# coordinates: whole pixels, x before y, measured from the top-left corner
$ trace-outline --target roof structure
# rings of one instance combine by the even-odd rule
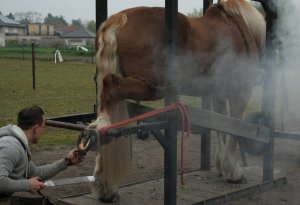
[[[60,36],[62,38],[95,38],[95,33],[91,32],[86,29],[82,27],[83,28],[76,29],[78,30],[71,31],[67,33]]]
[[[20,24],[20,23],[9,18],[5,16],[1,15],[0,16],[0,26],[6,26],[21,27],[25,27],[25,25]]]
[[[65,34],[78,29],[80,28],[79,26],[69,25],[56,25],[55,28],[55,32],[60,36],[65,35]]]

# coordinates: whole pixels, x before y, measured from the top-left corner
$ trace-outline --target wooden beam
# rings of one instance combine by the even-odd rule
[[[189,106],[186,106],[190,116],[191,123],[193,127],[203,127],[222,132],[242,137],[260,142],[267,143],[269,142],[269,128],[256,124],[249,123],[242,120],[230,117],[209,111],[204,110],[200,110]]]

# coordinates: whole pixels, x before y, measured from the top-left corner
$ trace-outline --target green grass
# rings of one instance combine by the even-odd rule
[[[16,115],[19,110],[26,106],[39,105],[44,108],[46,117],[51,117],[92,112],[96,97],[94,79],[95,69],[95,65],[84,63],[65,62],[56,64],[48,61],[36,61],[36,90],[32,90],[32,79],[31,60],[8,59],[0,58],[0,113],[0,127],[10,123],[16,123]],[[47,126],[39,144],[34,146],[35,149],[48,148],[52,146],[65,145],[71,145],[75,146],[76,140],[79,132],[50,127]],[[247,108],[247,112],[252,111],[257,111],[260,109],[261,87],[255,87],[253,95]],[[201,98],[183,96],[179,99],[184,103],[199,108],[201,105]],[[152,102],[143,102],[143,104],[153,107],[162,107],[164,104],[164,100]]]
[[[95,70],[95,65],[80,63],[65,62],[57,64],[46,61],[36,61],[36,89],[32,90],[32,73],[30,60],[24,60],[0,59],[0,92],[1,96],[0,105],[0,127],[9,123],[16,123],[16,118],[17,112],[25,106],[38,105],[44,108],[46,116],[49,117],[88,112],[93,111],[93,106],[95,102],[95,86],[93,81]],[[74,144],[79,133],[72,131],[47,127],[38,147],[44,147],[63,144]]]

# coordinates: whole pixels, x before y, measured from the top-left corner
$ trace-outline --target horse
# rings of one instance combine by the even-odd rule
[[[168,74],[174,76],[179,94],[191,96],[203,96],[208,94],[212,95],[212,105],[215,112],[241,119],[247,103],[251,95],[258,70],[260,59],[265,47],[266,25],[263,15],[254,7],[244,0],[221,0],[216,4],[209,7],[202,17],[190,18],[181,13],[177,14],[178,23],[175,56],[171,63],[177,74],[166,72],[169,57],[166,44],[165,21],[165,8],[151,7],[139,7],[126,9],[109,17],[98,29],[95,40],[96,50],[96,61],[98,73],[97,77],[99,106],[97,112],[97,119],[88,126],[99,129],[128,118],[128,111],[124,100],[129,99],[139,101],[158,100],[165,96],[157,89],[170,84]],[[101,201],[115,201],[119,199],[118,190],[119,186],[130,172],[131,153],[129,137],[122,137],[112,141],[108,144],[97,148],[96,163],[94,171],[95,181],[92,185],[92,190]],[[229,182],[240,183],[245,182],[241,167],[238,158],[238,142],[236,136],[217,133],[216,168],[220,175]]]

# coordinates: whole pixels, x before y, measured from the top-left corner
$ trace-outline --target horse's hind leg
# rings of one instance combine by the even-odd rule
[[[222,164],[222,172],[225,179],[230,182],[235,183],[243,183],[247,182],[243,175],[241,166],[239,162],[239,155],[237,147],[238,147],[238,137],[236,136],[231,135],[227,135],[224,150],[224,152]],[[244,92],[237,92],[234,94],[228,97],[228,99],[230,110],[230,116],[233,117],[241,119],[243,115],[246,105],[249,99],[249,95],[250,91],[244,90]]]
[[[111,113],[115,110],[114,105],[118,102],[125,99],[138,100],[136,101],[145,100],[154,100],[162,98],[162,93],[157,93],[155,87],[151,85],[147,82],[136,77],[123,77],[113,74],[109,73],[104,77],[103,82],[103,91],[101,94],[101,109],[100,107],[101,112],[106,112]]]
[[[130,137],[124,136],[117,139],[112,139],[110,143],[105,145],[101,145],[97,150],[96,161],[96,165],[94,171],[95,182],[93,182],[91,187],[94,193],[97,195],[98,199],[104,202],[114,202],[119,200],[118,188],[120,184],[128,175],[130,171],[131,163],[131,142]],[[108,114],[108,112],[99,113],[98,120],[97,118],[98,123],[103,123],[97,127],[98,129],[103,126],[108,125],[115,122],[123,120],[128,118],[126,106],[124,102],[119,102],[114,105],[114,111]]]
[[[96,164],[94,172],[95,181],[92,185],[93,192],[97,195],[100,200],[106,202],[118,201],[118,188],[120,184],[127,176],[131,165],[131,158],[130,137],[122,137],[117,139],[113,139],[109,144],[99,147],[97,151]],[[148,85],[144,82],[135,78],[130,77],[126,78],[110,73],[103,77],[103,86],[100,98],[100,105],[101,105],[98,117],[95,123],[98,129],[109,124],[123,120],[128,117],[127,108],[124,99],[143,100],[148,100],[155,96],[155,89]]]
[[[225,135],[224,133],[218,132],[217,133],[217,144],[215,156],[216,170],[220,173],[218,174],[222,175],[222,169],[221,171],[222,163],[222,157],[224,153]],[[225,96],[217,96],[213,95],[212,98],[213,110],[218,113],[225,115],[227,115],[227,111],[226,102],[227,100]]]

